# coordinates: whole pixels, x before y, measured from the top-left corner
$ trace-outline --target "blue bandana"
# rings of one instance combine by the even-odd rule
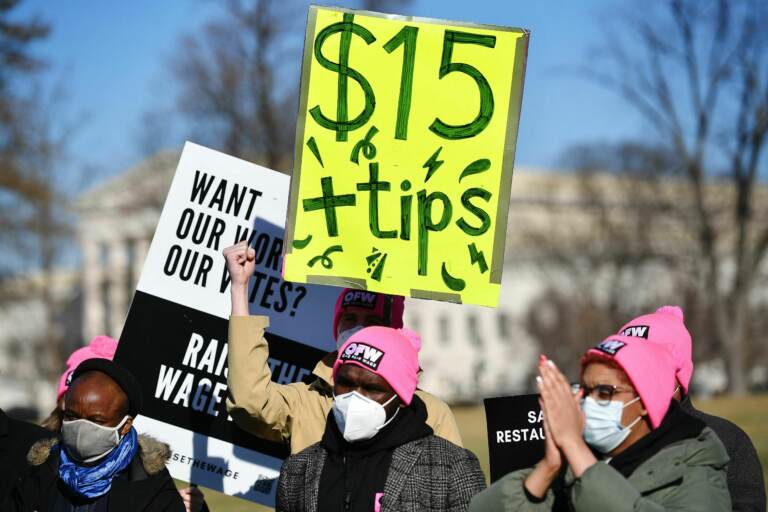
[[[71,460],[64,449],[60,449],[60,455],[59,476],[69,490],[82,497],[89,498],[95,498],[106,494],[110,489],[114,476],[128,467],[138,450],[138,435],[132,426],[129,431],[123,438],[115,449],[110,452],[99,464],[87,467],[81,466]]]

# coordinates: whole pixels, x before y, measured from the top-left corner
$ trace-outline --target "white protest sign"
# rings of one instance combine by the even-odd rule
[[[333,306],[339,289],[290,283],[281,279],[283,235],[289,186],[288,176],[188,142],[182,153],[123,329],[116,360],[130,369],[143,384],[144,408],[136,423],[138,429],[170,444],[173,452],[168,468],[173,476],[260,503],[273,505],[279,467],[288,452],[284,445],[261,440],[239,429],[228,416],[224,405],[227,389],[227,329],[231,305],[228,275],[221,250],[246,238],[256,250],[256,271],[249,285],[250,313],[269,315],[270,366],[281,383],[296,381],[308,376],[317,361],[327,352],[335,348],[332,333]]]

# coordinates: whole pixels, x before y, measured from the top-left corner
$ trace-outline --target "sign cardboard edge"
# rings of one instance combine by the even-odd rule
[[[330,6],[315,4],[311,4],[309,9],[323,10],[354,14],[358,14],[370,17],[401,21],[459,27],[468,28],[477,28],[487,30],[518,33],[526,37],[530,32],[528,29],[498,25],[465,21],[449,20],[445,19],[386,13],[335,6]]]
[[[307,284],[312,284],[334,286],[345,288],[350,288],[363,290],[367,290],[367,280],[365,279],[341,276],[331,276],[308,274],[304,276]]]
[[[526,69],[529,38],[529,31],[516,41],[516,54],[520,54],[520,59],[516,58],[513,70],[505,142],[504,155],[502,163],[502,174],[499,188],[500,194],[498,205],[494,237],[494,245],[492,250],[490,282],[501,285],[504,257],[505,253],[512,180],[514,171],[514,163],[524,87],[524,81]]]
[[[316,27],[318,6],[310,5],[308,12],[305,33],[304,50],[302,58],[300,93],[295,140],[294,157],[284,235],[283,262],[284,271],[287,260],[286,255],[291,255],[295,232],[296,212],[298,207],[299,191],[303,151],[306,120],[306,113],[308,98],[311,69],[312,50]]]

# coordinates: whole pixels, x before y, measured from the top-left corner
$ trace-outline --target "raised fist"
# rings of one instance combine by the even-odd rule
[[[254,273],[255,267],[255,250],[249,246],[247,241],[242,241],[232,246],[225,248],[223,252],[231,279],[232,286],[247,286],[248,281]]]

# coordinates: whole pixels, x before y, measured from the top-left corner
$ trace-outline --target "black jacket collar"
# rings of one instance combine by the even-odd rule
[[[669,409],[660,425],[655,429],[618,455],[610,460],[610,464],[626,477],[630,476],[638,466],[653,456],[665,447],[682,440],[697,437],[706,426],[702,421],[687,414],[676,400],[672,400]]]

